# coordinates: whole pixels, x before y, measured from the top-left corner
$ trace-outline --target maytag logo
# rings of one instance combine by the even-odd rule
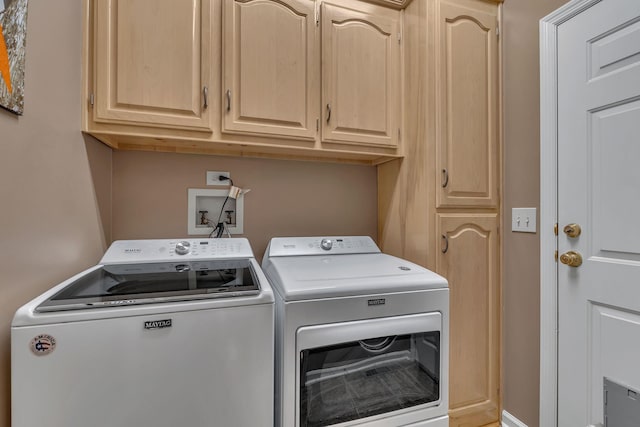
[[[172,326],[172,319],[164,319],[166,320],[145,321],[144,324],[144,328],[148,330],[157,329],[167,328]]]
[[[140,248],[125,248],[124,252],[127,253],[141,253],[142,251],[142,249]]]
[[[378,298],[380,299],[369,299],[368,302],[368,306],[372,306],[385,305],[386,303],[386,299],[382,298]]]

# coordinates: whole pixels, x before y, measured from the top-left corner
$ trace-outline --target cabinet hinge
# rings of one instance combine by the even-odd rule
[[[500,28],[498,25],[496,28],[496,36],[499,37],[500,37]]]
[[[316,26],[319,26],[320,18],[320,2],[316,2],[314,9],[314,14]]]
[[[397,35],[397,39],[399,44],[401,44],[401,41],[402,37],[401,32],[398,32]]]
[[[555,262],[559,261],[558,260],[558,250],[555,250],[554,255]]]
[[[398,139],[400,142],[401,138],[401,131],[399,127],[397,130]]]
[[[317,118],[316,121],[316,131],[318,134],[319,130],[319,118]]]
[[[554,235],[557,236],[558,236],[558,223],[555,223],[554,228]]]
[[[93,93],[91,93],[89,97],[89,102],[92,107],[94,106],[95,101],[95,97]]]

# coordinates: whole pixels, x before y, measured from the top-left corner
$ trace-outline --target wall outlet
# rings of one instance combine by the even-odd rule
[[[223,186],[229,186],[231,181],[227,180],[221,181],[218,177],[223,176],[230,178],[230,172],[208,171],[206,173],[206,185]]]
[[[536,208],[512,208],[512,231],[519,232],[536,233],[536,220],[537,222]]]

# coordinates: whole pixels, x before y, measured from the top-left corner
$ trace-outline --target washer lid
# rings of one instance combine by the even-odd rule
[[[418,265],[387,254],[377,253],[368,254],[350,254],[313,256],[269,257],[263,265],[265,273],[278,293],[287,301],[399,292],[444,288],[449,287],[446,279]]]
[[[249,259],[189,261],[184,262],[117,264],[100,266],[77,278],[36,307],[35,312],[45,312],[95,308],[115,307],[176,301],[183,301],[224,297],[235,297],[259,294],[261,289],[256,273]]]

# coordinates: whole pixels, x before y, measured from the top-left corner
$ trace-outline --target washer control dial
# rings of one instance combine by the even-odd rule
[[[325,239],[327,238],[323,239],[322,238],[320,245],[323,250],[331,250],[333,245],[333,241],[330,239]]]
[[[176,254],[181,255],[185,255],[189,253],[190,251],[191,244],[189,242],[185,241],[181,241],[181,242],[176,243],[175,250]]]

